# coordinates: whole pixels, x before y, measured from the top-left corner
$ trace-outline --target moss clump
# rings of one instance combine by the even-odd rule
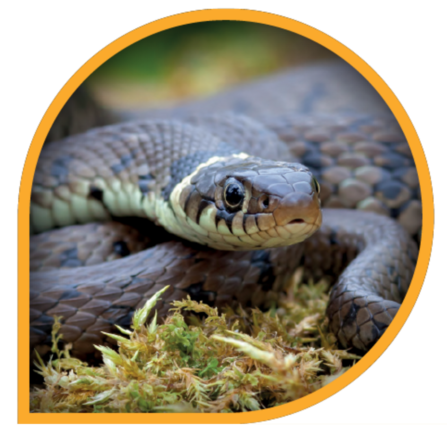
[[[148,316],[165,289],[159,292],[134,314],[132,331],[117,327],[122,335],[110,335],[118,344],[118,352],[108,347],[97,346],[103,357],[103,366],[91,367],[77,359],[70,357],[69,346],[62,351],[57,348],[57,320],[53,334],[55,359],[46,364],[40,359],[35,363],[44,380],[44,387],[31,390],[31,412],[231,412],[257,410],[289,402],[313,392],[340,375],[359,357],[336,348],[333,335],[327,332],[327,323],[324,314],[328,299],[326,283],[302,285],[299,270],[289,291],[276,308],[264,313],[258,310],[228,310],[224,313],[189,298],[172,304],[172,312],[162,325],[156,323],[156,314],[147,325]]]

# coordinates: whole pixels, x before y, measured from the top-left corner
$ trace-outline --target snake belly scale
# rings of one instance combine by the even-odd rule
[[[31,237],[31,347],[48,345],[54,315],[61,315],[64,341],[73,343],[74,354],[86,354],[105,339],[102,332],[112,332],[114,325],[128,326],[134,310],[165,285],[171,285],[158,305],[158,316],[165,316],[172,301],[187,296],[218,306],[269,306],[282,293],[297,267],[302,265],[317,278],[327,274],[334,279],[328,311],[330,327],[342,345],[366,352],[389,326],[411,282],[418,251],[413,237],[420,229],[420,199],[414,163],[395,119],[384,112],[371,114],[343,110],[330,88],[340,71],[339,65],[322,66],[309,68],[287,74],[288,84],[274,77],[266,81],[273,89],[276,100],[264,103],[265,114],[256,105],[266,87],[250,86],[229,93],[223,100],[218,97],[172,109],[131,116],[130,121],[105,126],[47,144],[40,155],[33,184],[30,227],[36,235]],[[329,93],[316,95],[328,97],[325,113],[312,109],[309,93],[324,80]],[[307,83],[307,87],[293,98],[309,110],[292,110],[289,105],[294,85]],[[113,219],[131,216],[140,218],[146,234]],[[357,90],[371,98],[368,87],[357,80]],[[337,112],[326,113],[333,103]],[[321,210],[321,204],[334,208]]]

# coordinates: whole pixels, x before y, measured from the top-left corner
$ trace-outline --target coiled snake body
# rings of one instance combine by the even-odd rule
[[[265,306],[277,299],[298,266],[303,265],[314,276],[331,275],[334,280],[328,312],[330,327],[342,345],[366,352],[389,326],[409,286],[417,258],[417,246],[412,238],[421,228],[421,203],[413,158],[400,128],[372,87],[350,67],[341,63],[322,63],[277,75],[214,97],[163,110],[125,115],[126,122],[98,128],[44,146],[34,177],[31,211],[31,227],[38,235],[31,238],[31,274],[31,347],[48,344],[54,314],[63,316],[63,340],[72,343],[75,353],[89,353],[115,325],[128,326],[133,311],[165,285],[170,285],[158,307],[158,315],[165,316],[171,301],[187,296],[221,307],[226,305]],[[145,219],[143,234],[120,222],[90,223],[129,216],[148,219],[167,230],[169,234]],[[339,208],[320,211],[320,203],[330,208]],[[57,230],[52,228],[85,223]]]

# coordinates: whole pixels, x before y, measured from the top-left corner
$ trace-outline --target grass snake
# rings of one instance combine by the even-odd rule
[[[90,122],[76,108],[75,95],[60,114],[41,153],[35,173],[31,201],[31,312],[31,348],[42,348],[49,343],[54,314],[62,316],[63,341],[73,343],[74,354],[89,354],[116,325],[128,326],[134,310],[165,285],[170,285],[157,307],[160,318],[167,314],[170,301],[190,296],[219,307],[240,305],[266,307],[279,298],[297,267],[304,266],[309,277],[329,276],[334,280],[327,312],[331,329],[342,345],[366,352],[384,332],[398,310],[411,281],[417,258],[422,212],[418,179],[411,151],[398,124],[375,90],[353,69],[345,63],[324,62],[289,70],[213,96],[155,110],[119,112],[119,122],[105,126],[100,114],[92,113]],[[73,130],[86,132],[70,136]]]

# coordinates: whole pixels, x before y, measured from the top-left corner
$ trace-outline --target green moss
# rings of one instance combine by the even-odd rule
[[[118,328],[123,335],[110,334],[118,344],[118,351],[102,346],[97,346],[103,357],[103,366],[91,367],[77,359],[70,357],[69,346],[62,352],[57,347],[59,323],[56,319],[53,334],[53,352],[56,358],[45,364],[40,358],[35,367],[44,379],[44,388],[31,390],[31,412],[231,412],[257,410],[286,403],[304,396],[320,388],[342,374],[350,366],[343,366],[342,361],[351,365],[358,357],[336,347],[333,335],[328,332],[325,311],[328,299],[326,283],[302,284],[299,270],[287,295],[278,303],[277,308],[266,312],[258,310],[228,309],[221,313],[205,304],[194,301],[189,298],[173,303],[171,314],[163,324],[156,324],[156,315],[146,324],[151,311],[165,289],[160,291],[135,313],[131,330]]]

